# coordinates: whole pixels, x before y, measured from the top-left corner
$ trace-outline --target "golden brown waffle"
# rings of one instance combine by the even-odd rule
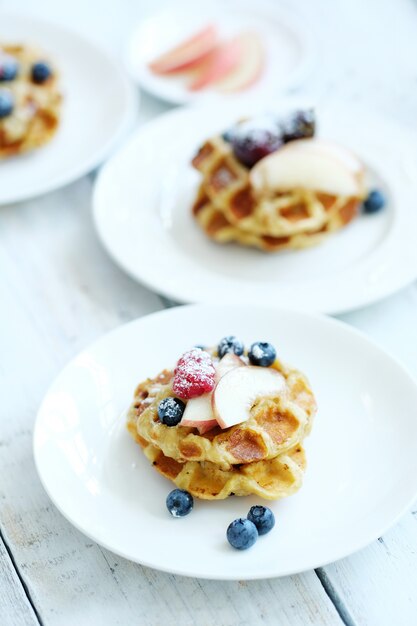
[[[173,395],[171,381],[173,374],[167,369],[154,379],[149,379],[139,385],[135,392],[134,400],[128,412],[129,430],[157,448],[166,456],[181,463],[188,461],[210,462],[226,472],[234,465],[248,464],[257,461],[268,460],[286,452],[300,442],[309,433],[316,410],[315,400],[307,380],[299,371],[286,367],[277,360],[273,366],[286,378],[286,390],[280,397],[261,399],[253,406],[248,420],[235,426],[222,430],[219,426],[201,435],[193,428],[181,426],[169,427],[161,423],[157,414],[158,403],[164,398]]]
[[[266,461],[259,461],[239,466],[233,466],[228,470],[222,470],[215,463],[190,461],[181,463],[164,455],[162,451],[137,435],[136,440],[142,447],[146,456],[158,472],[176,484],[179,488],[187,490],[195,497],[212,500],[225,498],[231,495],[242,496],[253,494],[268,499],[274,500],[286,497],[296,492],[301,487],[306,462],[303,448],[299,444],[284,454]]]
[[[267,251],[274,251],[289,248],[303,248],[317,244],[329,233],[341,228],[354,218],[358,211],[359,199],[339,197],[307,190],[295,189],[269,197],[265,195],[256,196],[250,184],[249,170],[236,159],[229,144],[220,137],[214,137],[204,144],[192,161],[194,167],[204,175],[193,206],[193,213],[199,223],[210,237],[221,243],[235,241],[244,245],[254,246]]]
[[[256,234],[240,228],[231,223],[222,211],[213,205],[206,193],[202,184],[198,191],[197,197],[192,209],[195,218],[208,237],[219,243],[237,242],[242,245],[256,247],[267,252],[274,252],[287,249],[302,249],[319,244],[331,233],[341,228],[354,218],[357,212],[358,201],[351,200],[345,204],[339,200],[333,204],[331,212],[329,210],[328,220],[321,228],[316,231],[299,232],[292,235],[274,236]]]
[[[45,61],[45,55],[35,48],[24,45],[0,45],[0,51],[16,58],[19,64],[19,71],[17,76],[14,80],[1,82],[1,88],[11,90],[14,100],[14,109],[12,114],[0,120],[0,159],[24,153],[48,143],[55,133],[59,124],[62,97],[58,88],[58,76],[55,68],[52,76],[44,84],[34,84],[31,79],[31,68],[34,63],[41,60]]]

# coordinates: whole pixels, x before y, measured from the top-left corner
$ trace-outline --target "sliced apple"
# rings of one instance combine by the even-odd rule
[[[155,73],[162,74],[168,74],[190,69],[203,60],[215,47],[218,41],[218,35],[216,27],[210,24],[192,36],[155,59],[149,64],[149,68]]]
[[[198,397],[188,400],[180,424],[181,426],[196,427],[201,435],[218,425],[213,413],[211,399],[211,392]]]
[[[248,366],[233,369],[223,376],[217,384],[212,394],[212,403],[213,413],[219,425],[223,428],[227,428],[245,421],[249,418],[251,409],[255,401],[262,397],[271,397],[280,395],[285,387],[285,379],[280,373],[273,369],[253,366]]]
[[[264,50],[261,39],[256,33],[246,32],[239,35],[242,51],[240,61],[236,67],[224,78],[216,83],[216,88],[224,92],[230,93],[240,91],[247,88],[258,80],[263,70],[265,57]]]
[[[226,374],[233,369],[237,367],[247,366],[246,365],[239,356],[233,353],[226,353],[219,361],[215,368],[215,379],[216,383]]]
[[[220,80],[237,67],[241,59],[243,50],[241,40],[239,36],[234,38],[216,46],[196,68],[197,74],[188,86],[191,91],[198,91]]]
[[[364,181],[364,167],[354,154],[338,145],[316,139],[304,139],[290,142],[282,148],[262,159],[253,167],[250,173],[250,180],[254,189],[259,192],[284,191],[296,188],[308,189],[329,194],[362,198],[365,192]]]

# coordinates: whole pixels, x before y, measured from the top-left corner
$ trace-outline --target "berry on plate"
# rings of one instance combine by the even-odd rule
[[[280,130],[278,126],[270,122],[264,124],[260,119],[258,126],[256,119],[245,122],[238,125],[231,139],[234,155],[240,162],[248,167],[252,167],[256,163],[264,157],[274,152],[280,148],[283,143]]]
[[[185,516],[189,514],[193,508],[194,500],[193,502],[193,497],[188,491],[180,489],[175,489],[169,493],[166,500],[166,505],[168,510],[173,517],[181,517]]]
[[[276,358],[276,351],[272,344],[265,342],[255,342],[251,347],[248,353],[248,357],[251,364],[257,366],[268,367],[273,364]]]
[[[15,79],[18,73],[19,66],[16,60],[12,57],[8,55],[0,55],[0,82],[11,81]]]
[[[42,84],[47,81],[52,74],[52,71],[50,67],[47,63],[41,61],[33,64],[32,69],[32,80],[37,84]]]
[[[166,397],[159,403],[157,412],[160,421],[167,426],[171,427],[177,425],[181,420],[186,406],[184,402],[177,398],[171,397]]]
[[[282,140],[286,143],[298,139],[310,138],[314,136],[315,132],[315,117],[314,110],[310,109],[306,110],[297,111],[289,116],[286,120],[281,123]]]
[[[254,523],[258,531],[258,535],[263,535],[267,533],[274,527],[275,523],[275,518],[273,513],[270,508],[259,505],[257,505],[250,508],[247,519]]]
[[[221,358],[227,353],[233,353],[238,356],[243,355],[244,347],[243,343],[234,336],[227,336],[222,338],[218,345],[218,357]]]
[[[194,348],[186,353],[179,359],[174,372],[173,390],[176,395],[181,398],[188,399],[200,396],[211,391],[214,387],[215,383],[215,369],[211,357],[208,352],[198,348]]]
[[[368,196],[365,200],[363,204],[363,212],[367,214],[372,214],[380,211],[385,206],[386,200],[382,192],[378,190],[372,190]]]
[[[232,547],[239,550],[245,550],[251,547],[256,541],[258,537],[258,530],[253,522],[244,518],[239,518],[230,523],[227,532],[227,539]]]
[[[14,101],[12,93],[6,89],[0,89],[0,119],[7,117],[13,112],[14,105]]]

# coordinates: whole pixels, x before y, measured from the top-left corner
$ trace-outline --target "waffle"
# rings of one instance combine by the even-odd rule
[[[55,133],[59,124],[62,98],[58,88],[58,76],[55,68],[51,77],[44,84],[35,84],[31,79],[31,67],[35,61],[45,60],[45,55],[35,48],[24,45],[0,45],[0,52],[14,57],[19,62],[19,72],[15,79],[0,83],[1,89],[7,89],[11,91],[14,99],[14,109],[10,116],[0,119],[0,159],[24,153],[39,147],[49,142]]]
[[[196,497],[210,500],[223,499],[231,495],[242,496],[253,494],[267,499],[274,500],[286,497],[293,494],[301,487],[306,463],[304,451],[301,445],[296,445],[286,453],[266,461],[259,461],[240,466],[233,466],[228,470],[222,470],[215,463],[190,461],[182,463],[164,455],[160,449],[136,435],[136,440],[142,447],[146,456],[158,472],[173,482],[178,487],[186,490]]]
[[[351,221],[357,214],[360,202],[358,198],[338,197],[309,190],[295,189],[269,196],[265,194],[257,196],[251,186],[249,176],[249,170],[236,159],[230,145],[220,137],[213,137],[202,146],[192,161],[193,165],[203,176],[192,210],[197,221],[209,237],[221,243],[235,241],[243,245],[254,246],[266,251],[275,251],[283,249],[308,247],[321,242],[328,234],[341,228]]]
[[[181,426],[173,428],[162,424],[158,419],[157,408],[160,401],[164,398],[173,395],[171,381],[173,374],[170,370],[165,370],[154,379],[148,379],[137,387],[133,402],[128,412],[129,431],[157,448],[166,456],[180,463],[188,461],[210,462],[226,472],[233,466],[271,459],[290,450],[309,433],[316,408],[314,396],[305,377],[297,370],[291,369],[276,361],[273,366],[286,378],[286,391],[278,398],[265,398],[260,400],[253,406],[248,420],[230,428],[223,429],[216,427],[202,435],[198,434],[194,428]]]
[[[332,209],[328,216],[328,221],[320,228],[315,231],[297,232],[292,235],[273,236],[257,234],[239,227],[229,221],[224,212],[215,206],[207,195],[204,185],[199,186],[196,200],[192,208],[193,214],[197,222],[204,231],[208,237],[219,243],[235,242],[245,246],[255,247],[267,252],[274,252],[287,249],[303,249],[319,244],[331,233],[341,228],[352,220],[357,213],[358,203],[355,199],[351,199],[346,202],[340,199],[332,205]]]

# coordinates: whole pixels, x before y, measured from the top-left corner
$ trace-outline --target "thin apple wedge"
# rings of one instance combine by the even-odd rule
[[[283,191],[297,188],[308,189],[333,195],[362,198],[364,194],[364,168],[361,162],[349,151],[338,145],[316,139],[302,139],[289,142],[282,148],[262,159],[253,167],[250,173],[250,179],[252,187],[259,192]]]
[[[233,369],[237,367],[247,366],[246,365],[239,356],[233,353],[226,353],[219,361],[215,368],[215,379],[216,383],[226,374]]]
[[[222,79],[239,65],[243,50],[240,36],[234,38],[216,46],[199,65],[195,67],[197,73],[190,83],[188,87],[191,91],[198,91],[205,88]]]
[[[246,89],[257,81],[262,73],[264,67],[265,57],[264,47],[260,38],[256,33],[247,32],[241,34],[239,38],[242,51],[240,60],[236,67],[224,78],[216,83],[216,87],[221,91],[231,93],[240,91]]]
[[[233,369],[223,376],[217,384],[212,394],[212,407],[214,416],[221,428],[227,428],[245,421],[249,418],[251,409],[255,401],[260,398],[278,396],[284,391],[286,383],[284,377],[274,369],[254,366],[247,366]]]
[[[198,397],[188,400],[180,424],[181,426],[194,427],[202,434],[210,430],[218,424],[213,414],[211,399],[211,392]]]
[[[155,73],[160,74],[169,74],[184,71],[192,68],[203,61],[212,51],[216,46],[218,42],[218,34],[217,29],[214,25],[210,24],[177,46],[166,52],[154,60],[149,64],[149,68]]]

